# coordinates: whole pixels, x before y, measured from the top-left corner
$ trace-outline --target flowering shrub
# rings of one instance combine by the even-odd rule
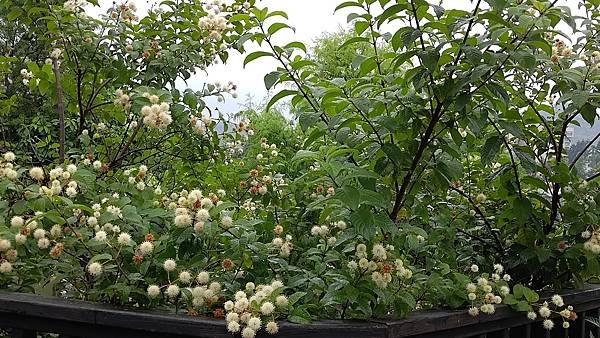
[[[26,23],[39,10],[47,33],[48,59],[30,60],[13,81],[51,102],[58,116],[58,127],[46,136],[55,144],[46,156],[8,143],[0,163],[0,284],[3,288],[145,308],[182,309],[188,314],[224,318],[229,332],[251,338],[261,330],[273,334],[278,331],[278,317],[302,324],[318,318],[365,318],[405,315],[415,310],[440,307],[463,308],[473,316],[491,314],[504,303],[551,330],[555,325],[550,314],[558,313],[566,329],[577,313],[557,295],[542,303],[538,294],[594,281],[600,275],[597,176],[582,178],[564,155],[568,127],[580,117],[592,125],[596,118],[599,52],[594,37],[599,7],[586,2],[586,25],[552,1],[479,1],[470,12],[445,8],[422,1],[366,1],[341,2],[337,10],[349,10],[354,29],[343,43],[344,49],[356,43],[370,52],[353,56],[350,77],[335,77],[335,67],[319,67],[300,41],[278,46],[273,37],[288,26],[285,13],[261,8],[253,2],[165,2],[142,16],[131,2],[116,5],[101,19],[86,17],[84,1],[75,1],[12,15]],[[206,84],[199,90],[179,90],[177,79],[189,80],[192,72],[226,59],[232,48],[245,53],[245,42],[255,42],[268,49],[245,54],[245,63],[273,56],[280,66],[264,78],[268,89],[284,85],[265,106],[267,111],[279,100],[289,96],[300,130],[287,126],[278,141],[270,140],[273,119],[250,113],[227,117],[208,106],[206,96],[220,100],[237,96],[234,82]],[[569,43],[555,36],[558,23],[568,24],[582,39]]]

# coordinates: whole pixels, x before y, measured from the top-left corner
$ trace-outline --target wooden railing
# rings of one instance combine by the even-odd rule
[[[549,332],[544,330],[539,321],[533,322],[528,320],[523,313],[517,313],[504,306],[498,306],[495,315],[483,315],[473,318],[464,311],[429,311],[415,312],[406,318],[397,320],[345,321],[321,321],[306,325],[299,325],[280,321],[280,331],[275,337],[282,337],[380,338],[413,337],[428,338],[473,337],[482,338],[561,337],[583,338],[600,337],[600,328],[588,322],[586,318],[598,318],[600,306],[600,285],[593,285],[577,291],[569,291],[562,294],[566,303],[572,305],[578,314],[578,319],[572,323],[569,330],[562,329],[559,319],[555,328]],[[191,337],[214,338],[229,338],[233,336],[228,333],[222,320],[150,312],[128,311],[101,304],[46,297],[31,294],[9,293],[0,293],[0,327],[12,337],[33,338],[42,333],[53,333],[65,338],[84,337],[121,338],[186,338]],[[263,337],[269,336],[262,330],[258,336]]]

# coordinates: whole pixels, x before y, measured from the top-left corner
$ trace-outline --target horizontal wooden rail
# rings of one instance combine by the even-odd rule
[[[168,337],[179,338],[229,338],[233,336],[227,332],[224,321],[220,320],[154,312],[122,310],[108,305],[19,293],[0,293],[0,327],[9,331],[13,337],[36,337],[36,332],[57,333],[63,337],[162,338]],[[598,318],[600,305],[600,285],[593,285],[580,290],[562,293],[566,303],[572,305],[580,317],[568,331],[561,328],[558,321],[555,329],[550,333],[543,330],[540,323],[529,321],[523,313],[517,313],[504,306],[498,306],[495,314],[472,317],[464,311],[418,311],[401,320],[344,321],[330,320],[301,325],[280,321],[280,331],[276,337],[366,338],[441,337],[566,337],[589,338],[589,333],[593,332],[596,337],[600,337],[600,329],[585,321],[586,316]],[[267,337],[266,332],[260,331],[258,337]]]

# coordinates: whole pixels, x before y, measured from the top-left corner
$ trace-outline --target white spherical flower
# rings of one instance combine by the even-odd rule
[[[1,241],[0,239],[0,252],[4,252],[10,249],[11,247],[12,246],[10,241],[6,239],[2,239]]]
[[[102,165],[101,161],[97,160],[92,163],[94,164],[92,164],[95,169],[99,169],[103,166]]]
[[[20,216],[15,216],[11,218],[11,226],[14,227],[20,227],[24,225],[24,219]]]
[[[20,233],[19,233],[15,235],[15,242],[20,245],[25,244],[27,240],[27,236]]]
[[[476,295],[475,293],[469,293],[468,295],[468,299],[471,301],[475,300],[477,296]]]
[[[218,282],[212,282],[209,287],[209,290],[214,291],[212,292],[217,293],[221,291],[221,284]]]
[[[570,323],[565,321],[566,322],[563,322],[562,326],[564,329],[568,329],[570,327]]]
[[[43,229],[39,228],[34,231],[33,236],[34,238],[39,240],[40,239],[45,237],[46,235],[46,231]]]
[[[51,245],[50,240],[44,237],[45,238],[41,238],[37,241],[37,245],[39,249],[46,249]]]
[[[178,286],[173,284],[171,285],[169,285],[166,291],[166,294],[171,298],[176,298],[179,294],[180,290]]]
[[[543,325],[544,329],[548,330],[552,330],[552,329],[554,326],[554,322],[552,320],[548,319],[547,319],[543,321]]]
[[[249,327],[245,327],[242,332],[242,337],[245,338],[254,338],[256,334],[256,331]]]
[[[539,308],[538,312],[542,318],[547,318],[551,315],[551,311],[547,306],[543,306]]]
[[[511,280],[511,276],[508,274],[504,274],[503,279],[504,281],[509,282]]]
[[[275,334],[277,333],[279,328],[278,327],[277,323],[274,321],[269,321],[266,325],[265,330],[266,328],[267,333],[271,334]]]
[[[6,152],[4,155],[4,157],[5,161],[9,162],[13,162],[14,161],[16,157],[14,153],[12,152]]]
[[[273,304],[270,302],[265,302],[261,305],[260,310],[263,315],[268,315],[272,314],[275,308]]]
[[[479,267],[475,264],[473,264],[472,266],[471,264],[470,270],[475,273],[477,273],[479,271]]]
[[[245,298],[246,298],[247,295],[246,294],[244,291],[237,291],[234,296],[235,296],[235,299],[238,300]]]
[[[183,283],[188,284],[190,283],[192,278],[191,274],[187,271],[182,271],[179,275],[179,280]]]
[[[551,297],[552,304],[553,302],[556,306],[560,307],[564,306],[564,302],[562,297],[559,295],[555,295]]]
[[[224,304],[224,309],[227,311],[232,311],[234,308],[234,303],[231,301],[226,301]],[[230,321],[228,317],[227,321]],[[229,313],[228,316],[229,318]]]
[[[172,259],[168,259],[163,263],[163,267],[165,271],[170,272],[174,271],[175,270],[177,265],[175,261]]]
[[[474,316],[472,317],[476,317],[479,313],[479,309],[476,307],[470,307],[468,311],[469,315]]]
[[[107,235],[105,231],[98,231],[95,236],[95,240],[100,241],[105,241],[107,237]]]
[[[510,288],[507,286],[501,286],[500,289],[500,294],[503,296],[505,296],[510,293]]]
[[[279,307],[286,307],[288,304],[288,300],[286,296],[284,295],[280,295],[276,297],[275,304]]]
[[[494,267],[495,272],[498,274],[502,274],[504,270],[504,267],[500,264],[494,264],[493,269]]]
[[[129,244],[131,240],[131,236],[127,233],[126,233],[122,232],[124,233],[119,234],[117,241],[119,245],[127,245]]]
[[[160,288],[156,285],[149,285],[147,289],[147,293],[149,298],[153,299],[159,296],[160,294]]]
[[[190,215],[188,214],[181,214],[176,216],[175,217],[174,222],[176,226],[181,227],[186,227],[192,224],[192,219]]]
[[[260,328],[262,324],[261,319],[258,317],[251,317],[248,322],[247,325],[247,326],[255,331],[258,331]]]
[[[87,219],[87,224],[93,227],[94,226],[98,225],[98,221],[96,217],[92,216]]]
[[[210,198],[204,197],[206,198],[202,198],[200,202],[202,208],[206,209],[210,209],[214,206],[213,202]]]
[[[92,262],[94,263],[89,264],[87,269],[90,275],[95,276],[99,275],[102,271],[102,266],[101,264],[97,262]]]
[[[9,262],[5,261],[5,262],[0,263],[0,273],[2,273],[4,274],[12,272],[12,264]]]
[[[527,318],[530,320],[535,320],[537,318],[537,314],[535,312],[531,311],[527,313]]]
[[[227,328],[228,332],[232,333],[236,333],[240,331],[240,324],[236,321],[229,321],[227,325]]]
[[[223,228],[226,229],[228,229],[232,227],[233,225],[233,219],[229,216],[223,216],[221,219],[221,223]]]
[[[44,179],[44,172],[42,168],[38,167],[32,167],[29,172],[30,177],[35,180],[40,181]]]
[[[196,280],[198,283],[203,285],[208,283],[209,279],[209,273],[205,271],[203,271],[197,274]]]
[[[383,245],[379,244],[374,244],[372,250],[373,258],[376,258],[380,260],[385,260],[387,259],[387,255],[386,250]]]
[[[210,216],[208,210],[204,209],[199,209],[196,215],[196,219],[201,221],[205,221],[209,220]]]
[[[142,255],[147,255],[152,253],[154,248],[153,242],[145,241],[140,244],[139,248]]]

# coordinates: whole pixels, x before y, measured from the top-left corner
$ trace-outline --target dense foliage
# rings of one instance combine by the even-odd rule
[[[584,1],[585,17],[575,17],[556,1],[478,0],[469,11],[441,7],[423,0],[362,0],[341,2],[337,10],[349,11],[350,31],[321,39],[311,52],[298,40],[280,46],[273,37],[288,26],[286,13],[248,2],[165,1],[138,19],[134,3],[117,4],[103,18],[87,17],[82,0],[40,6],[37,2],[11,1],[1,6],[4,19],[29,27],[41,51],[20,70],[19,50],[7,51],[0,69],[17,87],[0,99],[0,107],[10,107],[27,95],[35,96],[30,109],[47,118],[48,130],[37,129],[35,145],[14,127],[2,138],[6,150],[0,163],[0,282],[3,288],[140,307],[183,308],[190,314],[226,317],[228,330],[250,338],[263,326],[269,333],[277,333],[277,316],[302,324],[318,318],[364,318],[405,315],[414,310],[437,307],[468,308],[471,315],[494,313],[496,304],[504,303],[553,329],[552,311],[559,312],[565,328],[577,315],[558,295],[542,303],[537,292],[551,292],[597,280],[600,270],[599,192],[596,173],[583,180],[576,167],[580,157],[569,159],[564,145],[568,127],[580,116],[593,126],[597,116],[600,55],[596,41],[600,1]],[[274,57],[280,67],[264,76],[265,87],[277,90],[261,112],[245,111],[231,118],[211,109],[203,98],[235,96],[235,83],[205,84],[202,88],[180,90],[178,83],[215,62],[226,62],[231,48],[246,54],[244,64]],[[289,99],[300,130],[271,108],[284,97]]]

